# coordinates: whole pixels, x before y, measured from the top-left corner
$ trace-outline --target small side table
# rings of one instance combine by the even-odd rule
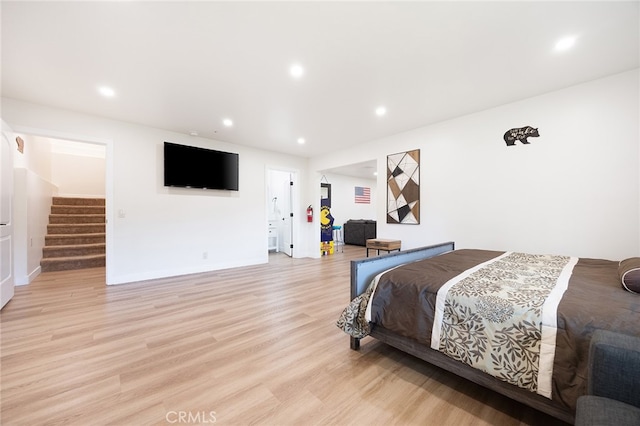
[[[387,253],[395,250],[400,251],[401,249],[401,240],[381,239],[366,239],[366,256],[369,257],[369,250],[372,249],[377,250],[377,254],[380,255],[380,250],[387,251]]]

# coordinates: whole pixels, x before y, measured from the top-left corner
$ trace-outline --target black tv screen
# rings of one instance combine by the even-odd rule
[[[208,149],[165,142],[164,147],[164,186],[229,190],[238,191],[239,154]]]

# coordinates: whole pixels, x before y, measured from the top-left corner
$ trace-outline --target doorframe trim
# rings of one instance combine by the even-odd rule
[[[114,177],[113,157],[114,151],[114,144],[112,139],[104,138],[54,130],[15,125],[10,125],[13,132],[49,138],[66,140],[85,143],[105,145],[105,203],[106,225],[105,242],[106,260],[105,264],[106,276],[105,283],[109,286],[111,272],[113,269],[113,249],[114,221],[109,219],[114,217],[113,211]]]
[[[291,209],[294,215],[291,222],[292,224],[292,233],[291,244],[293,244],[292,254],[292,258],[304,257],[302,254],[300,238],[300,230],[299,223],[301,216],[296,214],[296,212],[300,211],[300,170],[298,169],[278,166],[266,165],[265,168],[265,199],[268,198],[268,177],[270,171],[289,173],[294,184],[293,187],[291,203]],[[265,214],[268,218],[267,202],[265,205]]]

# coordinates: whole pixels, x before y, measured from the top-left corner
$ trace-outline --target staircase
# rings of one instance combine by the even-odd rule
[[[51,209],[41,264],[42,272],[82,269],[105,266],[105,200],[98,198],[53,197]]]

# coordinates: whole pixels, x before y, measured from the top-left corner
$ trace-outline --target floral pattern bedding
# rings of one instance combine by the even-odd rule
[[[462,249],[442,254],[429,259],[409,263],[378,275],[365,292],[357,297],[345,308],[337,322],[338,327],[353,337],[360,339],[368,335],[374,325],[429,347],[434,346],[454,358],[487,372],[502,380],[552,399],[572,411],[578,397],[586,392],[588,350],[591,334],[596,329],[611,329],[626,334],[640,336],[640,297],[622,289],[617,271],[618,261],[560,256],[543,256],[495,251]],[[494,270],[481,270],[483,263],[494,264]]]
[[[442,286],[438,292],[435,317],[430,346],[453,358],[483,371],[499,379],[550,398],[550,384],[553,362],[554,347],[549,351],[541,351],[544,334],[550,334],[555,346],[555,313],[577,259],[564,256],[534,255],[519,253],[505,253],[462,274]],[[544,313],[548,321],[543,323]],[[539,390],[539,374],[542,382]],[[550,338],[544,335],[546,342]]]

